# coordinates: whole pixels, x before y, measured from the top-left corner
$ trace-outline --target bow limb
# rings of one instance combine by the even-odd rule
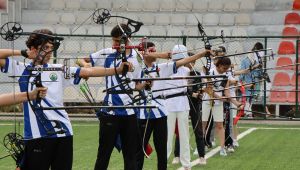
[[[242,103],[244,106],[244,108],[243,109],[238,111],[238,113],[235,118],[233,124],[236,125],[237,125],[238,122],[241,117],[244,116],[244,110],[246,103],[246,96],[245,87],[242,83],[241,81],[242,86],[240,88],[241,93],[243,97],[242,98]]]

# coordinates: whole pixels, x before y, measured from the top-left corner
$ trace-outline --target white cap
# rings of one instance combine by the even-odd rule
[[[183,58],[188,57],[187,48],[183,45],[175,45],[172,50],[172,60],[178,60]]]

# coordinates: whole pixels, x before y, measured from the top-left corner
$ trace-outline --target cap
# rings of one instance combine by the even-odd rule
[[[172,60],[178,60],[183,58],[188,57],[187,48],[183,45],[175,45],[172,50]]]

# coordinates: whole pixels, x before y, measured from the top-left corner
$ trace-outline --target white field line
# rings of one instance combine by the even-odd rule
[[[237,136],[238,140],[239,140],[245,136],[249,134],[255,130],[259,129],[266,130],[300,130],[300,128],[281,128],[265,127],[260,127],[256,128],[251,128],[245,131],[239,135]],[[211,157],[220,151],[220,146],[217,147],[213,149],[205,155],[206,160],[207,159]],[[199,158],[191,162],[191,166],[194,166],[198,164],[199,160]],[[184,170],[184,168],[182,167],[177,170]],[[238,127],[241,128],[250,128],[248,127]]]
[[[221,147],[219,146],[213,149],[205,155],[206,160],[207,159],[211,157],[217,153],[219,152]],[[239,140],[249,134],[255,130],[257,130],[257,128],[251,128],[238,135],[237,139]],[[199,158],[191,162],[191,165],[192,167],[198,164],[199,160]],[[180,167],[182,168],[178,168],[177,170],[184,170],[184,167]]]

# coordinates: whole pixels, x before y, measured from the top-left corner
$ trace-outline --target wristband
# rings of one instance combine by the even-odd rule
[[[21,50],[21,55],[26,58],[28,58],[29,57],[27,53],[27,49],[23,49],[25,50]]]

